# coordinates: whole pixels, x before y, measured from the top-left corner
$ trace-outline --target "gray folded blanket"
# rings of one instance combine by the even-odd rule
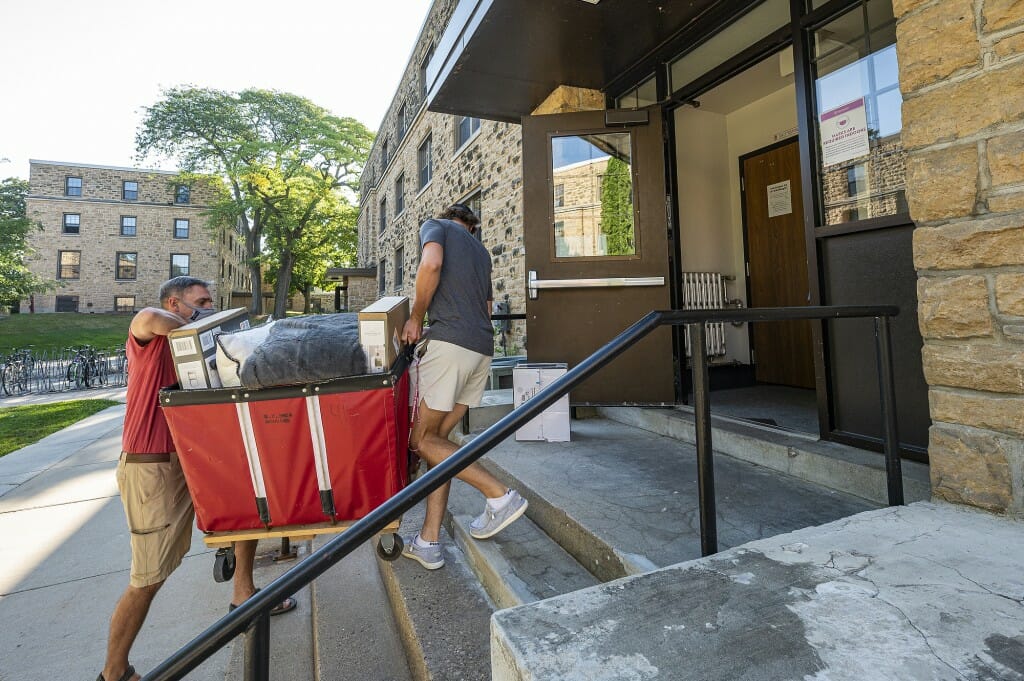
[[[239,374],[242,386],[249,388],[261,388],[279,385],[317,381],[367,373],[367,364],[365,354],[359,342],[358,317],[355,313],[326,314],[286,318],[275,322],[267,338],[242,365]]]

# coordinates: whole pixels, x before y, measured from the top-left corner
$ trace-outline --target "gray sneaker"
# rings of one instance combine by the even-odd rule
[[[435,570],[444,566],[445,562],[441,545],[439,543],[427,547],[423,547],[416,545],[415,541],[418,535],[414,535],[404,538],[404,543],[403,556],[417,561],[425,568],[429,570]]]
[[[470,524],[470,535],[477,539],[486,539],[495,535],[523,515],[528,506],[528,502],[512,489],[511,497],[504,507],[497,511],[492,511],[486,503],[484,512]]]

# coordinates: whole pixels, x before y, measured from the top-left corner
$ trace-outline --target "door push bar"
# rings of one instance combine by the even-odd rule
[[[666,283],[664,276],[640,277],[614,277],[579,279],[553,279],[545,280],[537,279],[537,272],[530,270],[528,274],[528,293],[530,299],[537,299],[539,289],[579,288],[620,287],[647,286],[662,286]]]

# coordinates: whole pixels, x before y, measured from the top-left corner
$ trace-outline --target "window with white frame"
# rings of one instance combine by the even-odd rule
[[[457,116],[456,133],[456,149],[459,149],[467,143],[480,128],[480,118],[465,116]]]
[[[173,238],[178,239],[189,239],[189,229],[190,227],[188,219],[174,219],[174,231]]]
[[[65,194],[68,196],[82,196],[82,177],[70,176],[65,179]]]
[[[432,178],[432,135],[428,135],[418,149],[417,160],[418,158],[419,189],[425,188],[430,182]]]
[[[120,227],[120,236],[133,237],[137,235],[137,216],[121,216]]]

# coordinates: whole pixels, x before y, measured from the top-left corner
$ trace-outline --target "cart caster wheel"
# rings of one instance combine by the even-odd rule
[[[382,535],[378,542],[376,551],[379,557],[387,561],[394,561],[401,555],[404,547],[404,543],[400,535],[391,533],[393,534]]]
[[[214,578],[216,582],[225,582],[231,579],[235,570],[235,556],[233,550],[229,548],[221,548],[216,551],[213,572]]]

